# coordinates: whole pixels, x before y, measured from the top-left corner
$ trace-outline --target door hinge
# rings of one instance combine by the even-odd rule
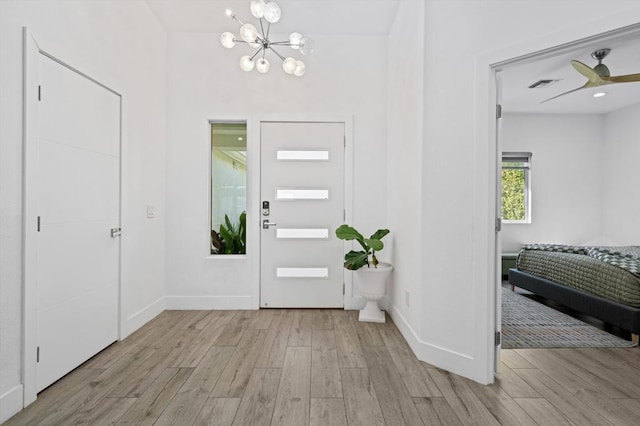
[[[346,221],[346,209],[343,209],[343,221]]]
[[[343,286],[342,290],[344,290],[342,292],[344,296],[345,294],[345,284],[343,281]]]
[[[41,101],[41,85],[39,85],[38,88],[38,101]]]
[[[496,232],[500,232],[501,230],[502,222],[501,218],[496,218],[495,221],[495,230]]]
[[[344,147],[346,148],[346,135],[343,136]]]
[[[502,106],[500,104],[496,104],[496,118],[498,119],[502,118]]]
[[[40,232],[41,230],[41,217],[39,216],[37,216],[37,232]]]
[[[40,348],[38,345],[37,349],[36,358],[36,362],[39,363],[40,357]]]
[[[501,344],[501,331],[500,333],[499,331],[495,333],[495,345],[497,346]]]

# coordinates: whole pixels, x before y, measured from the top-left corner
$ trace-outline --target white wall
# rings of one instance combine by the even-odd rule
[[[271,56],[272,70],[265,75],[243,72],[238,65],[239,58],[247,51],[243,44],[227,51],[219,44],[219,34],[170,33],[168,41],[169,119],[167,157],[167,247],[166,266],[168,307],[177,308],[258,308],[257,276],[259,193],[256,171],[259,164],[259,135],[255,120],[276,115],[280,118],[353,117],[354,163],[353,224],[367,234],[386,225],[386,153],[387,149],[386,62],[386,37],[316,37],[316,48],[314,54],[306,57],[307,73],[302,79],[284,74],[277,58]],[[248,137],[248,217],[248,252],[246,257],[236,256],[229,258],[207,256],[209,244],[208,215],[210,119],[249,119]]]
[[[596,243],[602,237],[603,153],[604,119],[602,115],[540,114],[512,114],[504,113],[502,121],[502,150],[506,152],[532,152],[531,185],[531,224],[514,224],[504,223],[502,234],[502,252],[518,252],[524,243],[554,243],[584,245]]]
[[[166,36],[143,1],[114,2],[110,1],[75,2],[67,1],[24,1],[2,0],[0,6],[0,285],[0,423],[22,407],[21,362],[22,334],[22,275],[21,271],[22,233],[22,27],[27,26],[42,48],[91,76],[123,93],[125,109],[123,183],[125,197],[123,201],[123,249],[122,282],[125,301],[123,308],[126,320],[123,326],[125,335],[138,327],[162,310],[161,301],[164,289],[164,169],[166,122]],[[145,218],[147,204],[156,205],[156,218],[150,221]]]
[[[636,105],[604,115],[604,121],[603,160],[604,158],[603,226],[606,243],[616,245],[640,245],[640,199],[637,195],[638,169],[638,162],[640,155],[640,105]]]
[[[606,15],[597,1],[554,1],[550,9],[533,0],[457,1],[434,0],[425,2],[424,103],[422,119],[424,127],[421,165],[422,169],[422,254],[420,344],[415,347],[421,359],[482,382],[491,381],[490,369],[493,347],[490,330],[493,325],[495,276],[492,265],[495,180],[490,125],[495,108],[490,98],[490,64],[505,60],[637,22],[640,12],[634,1],[608,2]]]
[[[420,331],[421,293],[421,281],[422,273],[420,260],[422,247],[421,236],[421,207],[420,196],[422,185],[421,155],[423,140],[422,108],[423,102],[423,66],[424,30],[423,26],[424,6],[423,2],[405,1],[400,4],[387,41],[388,61],[388,78],[387,82],[388,100],[388,195],[388,211],[390,235],[385,249],[391,252],[391,262],[395,267],[389,289],[387,311],[391,313],[396,323],[406,323],[408,333],[418,336]],[[410,295],[407,304],[407,291]]]

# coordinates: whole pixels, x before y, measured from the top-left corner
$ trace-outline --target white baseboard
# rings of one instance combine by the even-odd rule
[[[177,310],[245,310],[258,309],[251,296],[166,296],[166,309]]]
[[[127,318],[123,328],[123,334],[120,339],[123,339],[141,327],[161,313],[166,309],[166,302],[164,297],[161,297],[147,306]]]
[[[396,307],[392,305],[386,310],[418,359],[434,366],[481,383],[486,384],[482,378],[476,377],[474,369],[474,361],[473,357],[463,354],[422,341],[415,332]]]
[[[23,386],[24,385],[20,384],[0,396],[0,424],[6,421],[22,410],[23,406]]]

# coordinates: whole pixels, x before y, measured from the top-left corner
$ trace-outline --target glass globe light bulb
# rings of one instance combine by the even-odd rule
[[[250,4],[250,8],[251,12],[254,17],[259,19],[263,17],[265,12],[266,4],[264,0],[253,0]]]
[[[283,70],[288,74],[293,74],[297,66],[297,60],[291,57],[287,57],[283,62]]]
[[[275,23],[279,21],[281,17],[281,9],[275,2],[271,1],[266,3],[264,11],[264,17],[267,22],[271,23]]]
[[[300,52],[304,55],[306,55],[312,53],[314,49],[315,43],[312,39],[304,36],[300,42]]]
[[[235,35],[230,32],[225,32],[221,34],[220,40],[222,45],[226,48],[232,48],[235,46],[236,42]]]
[[[225,12],[226,16],[233,19],[235,17],[235,13],[230,9],[226,9]]]
[[[247,56],[242,56],[240,60],[240,66],[242,70],[247,72],[252,71],[255,65],[255,63],[251,58],[250,56],[246,55]]]
[[[243,40],[248,43],[253,43],[255,42],[258,35],[258,34],[257,30],[255,26],[249,23],[248,23],[241,25],[240,31],[240,35]]]
[[[290,47],[295,50],[298,50],[300,47],[300,42],[303,38],[303,35],[299,33],[295,32],[294,32],[289,35],[289,41],[291,45]]]
[[[296,61],[296,67],[293,74],[296,76],[300,77],[304,75],[306,71],[306,67],[304,63],[301,61]]]
[[[263,58],[260,58],[256,63],[256,69],[258,72],[263,74],[269,71],[270,66],[269,61]]]

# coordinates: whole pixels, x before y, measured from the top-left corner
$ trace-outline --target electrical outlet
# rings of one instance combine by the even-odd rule
[[[408,308],[410,305],[410,291],[407,290],[405,293],[405,301]]]

